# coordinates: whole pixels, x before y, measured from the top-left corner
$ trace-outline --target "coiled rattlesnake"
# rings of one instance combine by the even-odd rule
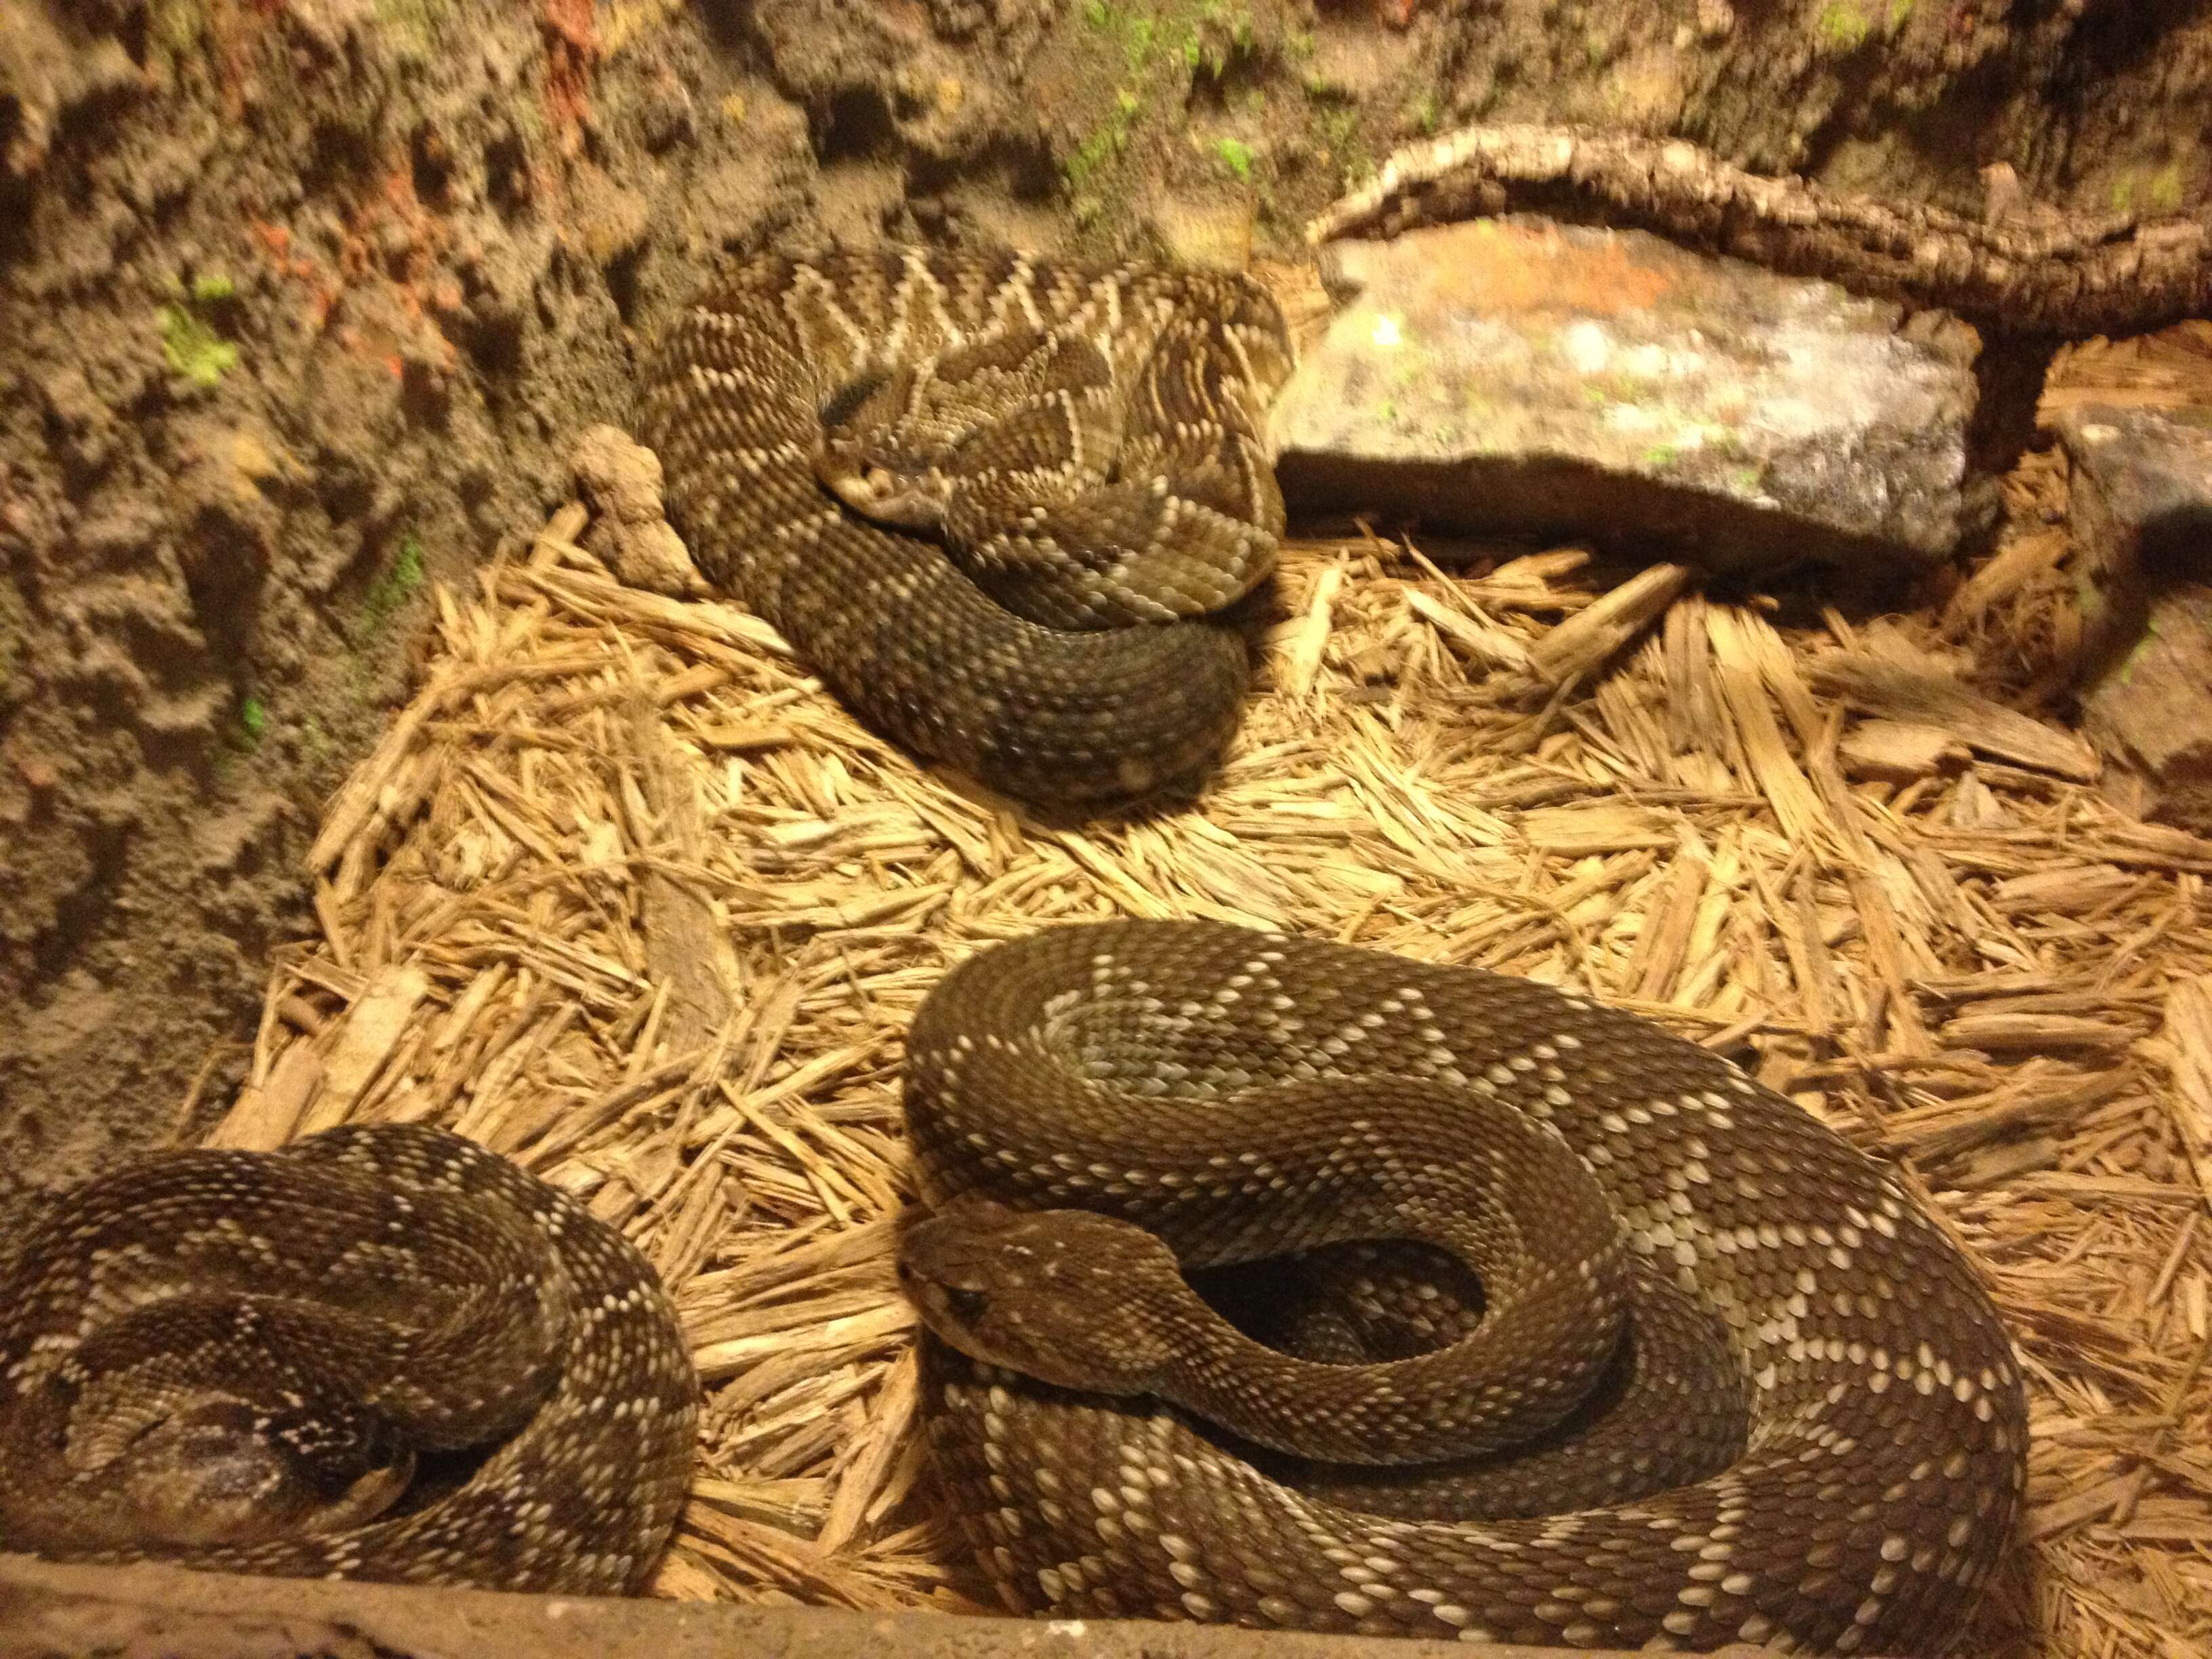
[[[1026,798],[1088,799],[1143,793],[1209,761],[1232,730],[1249,672],[1243,640],[1218,613],[1250,591],[1269,570],[1284,514],[1261,432],[1265,406],[1289,369],[1288,333],[1276,304],[1249,278],[1147,266],[1095,267],[938,252],[872,251],[751,258],[677,316],[645,366],[638,434],[663,460],[671,515],[704,571],[773,624],[860,715],[910,749]]]
[[[466,1139],[422,1125],[342,1127],[267,1153],[197,1149],[156,1153],[53,1200],[0,1267],[0,1543],[64,1560],[158,1559],[207,1570],[611,1595],[638,1589],[655,1564],[684,1497],[694,1446],[698,1382],[661,1284],[638,1250],[562,1194]]]
[[[1212,923],[1125,922],[1058,927],[978,953],[939,981],[910,1030],[907,1079],[909,1133],[936,1214],[908,1234],[901,1269],[931,1328],[927,1376],[938,1462],[981,1565],[1015,1608],[1066,1616],[1154,1616],[1382,1634],[1708,1650],[1740,1639],[1792,1651],[1933,1653],[1955,1636],[2004,1547],[2023,1494],[2027,1434],[2023,1388],[2004,1330],[1971,1267],[1895,1180],[1811,1117],[1717,1056],[1641,1020],[1534,982]],[[1215,1266],[1362,1238],[1435,1238],[1467,1251],[1468,1230],[1553,1227],[1567,1253],[1559,1275],[1509,1282],[1466,1340],[1374,1367],[1294,1364],[1212,1331],[1173,1269]],[[1575,1321],[1611,1319],[1621,1285],[1632,1288],[1628,1342],[1589,1415],[1471,1470],[1479,1519],[1426,1519],[1418,1482],[1361,1494],[1357,1468],[1324,1483],[1340,1503],[1278,1483],[1194,1416],[1227,1417],[1249,1442],[1291,1446],[1304,1428],[1325,1431],[1318,1456],[1376,1462],[1481,1450],[1483,1413],[1502,1409],[1540,1431],[1592,1370]],[[1515,1116],[1571,1158],[1615,1219],[1625,1273],[1582,1231],[1571,1179],[1511,1145]],[[1462,1388],[1416,1394],[1460,1365]]]

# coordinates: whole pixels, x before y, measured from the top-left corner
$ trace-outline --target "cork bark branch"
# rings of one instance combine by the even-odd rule
[[[1974,218],[1929,204],[1887,203],[1834,192],[1801,179],[1751,174],[1685,141],[1546,126],[1501,125],[1468,128],[1401,150],[1367,186],[1346,197],[1309,224],[1306,239],[1315,245],[1351,235],[1389,236],[1422,226],[1514,211],[1647,231],[1704,251],[1732,255],[1788,275],[1827,278],[1857,292],[1952,311],[1990,332],[2075,337],[2148,331],[2192,316],[2212,315],[2212,215],[2147,219],[2124,215],[2070,217],[2039,208]]]

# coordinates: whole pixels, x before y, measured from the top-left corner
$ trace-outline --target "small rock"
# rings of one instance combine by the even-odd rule
[[[2088,404],[2060,412],[2054,422],[2074,468],[2069,515],[2089,578],[2083,597],[2085,645],[2093,671],[2115,652],[2127,650],[2142,631],[2147,609],[2158,588],[2179,580],[2212,580],[2212,408],[2154,409]]]
[[[1926,567],[1950,555],[1971,521],[1964,489],[1978,339],[1962,323],[1924,319],[1908,329],[1899,307],[1852,296],[1833,284],[1779,276],[1740,261],[1700,258],[1654,236],[1500,218],[1423,229],[1386,242],[1334,242],[1322,256],[1336,313],[1270,412],[1279,478],[1293,508],[1399,507],[1431,523],[1467,530],[1672,544],[1709,568],[1767,570],[1808,560]]]
[[[2075,465],[2069,510],[2086,580],[2077,585],[2083,608],[2082,730],[2112,763],[2140,783],[2133,796],[2143,811],[2199,833],[2212,833],[2212,408],[2154,410],[2090,405],[2062,413],[2056,425]]]
[[[665,518],[662,468],[657,455],[612,425],[598,424],[585,430],[571,453],[571,465],[577,485],[598,510],[600,518],[593,528],[594,547],[621,580],[635,586],[681,599],[711,592],[691,562],[687,548]]]
[[[664,515],[663,470],[656,454],[611,424],[600,423],[585,429],[571,454],[571,462],[577,481],[601,512],[625,523],[647,523]]]

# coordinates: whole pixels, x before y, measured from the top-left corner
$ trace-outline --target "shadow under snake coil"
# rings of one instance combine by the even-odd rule
[[[420,1124],[344,1126],[264,1153],[199,1148],[156,1152],[53,1199],[0,1263],[0,1547],[79,1562],[157,1559],[204,1570],[605,1595],[641,1590],[660,1555],[687,1488],[697,1415],[698,1382],[662,1284],[636,1249],[561,1191],[467,1139]]]
[[[926,1322],[924,1399],[937,1469],[981,1566],[1017,1611],[1556,1644],[1710,1650],[1739,1640],[1798,1653],[1936,1654],[1957,1638],[2006,1549],[2024,1492],[2027,1421],[2021,1378],[2004,1329],[1970,1265],[1888,1172],[1727,1060],[1638,1018],[1530,981],[1205,921],[1065,925],[977,952],[932,989],[908,1034],[905,1111],[930,1215],[906,1235],[899,1270]],[[1480,1275],[1480,1299],[1437,1297],[1421,1316],[1437,1335],[1363,1364],[1340,1345],[1300,1358],[1218,1318],[1181,1275],[1294,1252],[1370,1252],[1316,1306],[1365,1303],[1386,1337],[1394,1310],[1421,1305],[1422,1276],[1386,1254],[1437,1244]]]
[[[707,575],[769,622],[863,719],[905,747],[1023,799],[1086,801],[1140,795],[1196,771],[1215,757],[1233,730],[1249,672],[1244,640],[1219,612],[1249,593],[1270,571],[1284,514],[1261,430],[1267,403],[1290,370],[1288,330],[1272,297],[1246,277],[1152,266],[1091,267],[996,255],[879,249],[750,258],[676,316],[643,366],[637,434],[662,460],[671,518]]]

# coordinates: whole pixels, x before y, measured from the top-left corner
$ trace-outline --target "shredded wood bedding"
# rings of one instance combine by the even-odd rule
[[[581,1196],[643,1246],[675,1293],[708,1393],[697,1478],[656,1589],[672,1596],[970,1611],[951,1539],[933,1526],[917,1443],[912,1318],[890,1270],[905,1178],[897,1081],[902,1030],[924,993],[967,951],[1051,922],[1121,914],[1261,924],[1581,986],[1731,1052],[1867,1150],[1892,1159],[1981,1264],[2021,1346],[2033,1399],[2032,1481],[2024,1545],[1975,1632],[1972,1653],[2183,1656],[2212,1644],[2212,842],[2135,819],[2106,797],[2094,752],[2036,708],[2063,672],[2069,632],[2062,462],[2033,454],[2010,483],[2013,529],[1992,560],[1931,603],[1850,617],[1819,599],[1724,603],[1682,565],[1608,569],[1580,550],[1484,553],[1447,572],[1435,550],[1349,531],[1286,547],[1263,677],[1226,767],[1197,797],[1089,828],[1046,823],[926,773],[853,722],[766,627],[731,605],[675,600],[619,584],[580,543],[586,513],[570,507],[466,592],[441,592],[425,681],[330,807],[313,855],[321,937],[279,954],[246,1090],[226,1112],[188,1100],[181,1125],[212,1144],[267,1146],[343,1121],[431,1120],[476,1138]],[[2124,380],[2106,347],[2089,367]]]

